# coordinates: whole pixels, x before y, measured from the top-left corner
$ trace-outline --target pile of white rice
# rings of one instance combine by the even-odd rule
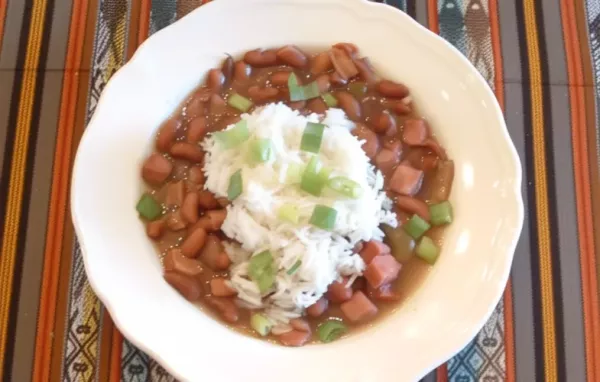
[[[226,250],[233,263],[231,267],[231,284],[238,292],[239,304],[251,309],[262,309],[266,315],[276,323],[283,324],[303,314],[305,308],[313,304],[326,292],[329,285],[343,276],[349,276],[349,284],[364,271],[365,265],[361,257],[352,250],[358,242],[383,239],[383,233],[378,227],[382,222],[396,227],[396,215],[390,211],[391,203],[383,191],[383,175],[371,165],[361,146],[362,142],[350,133],[355,126],[340,109],[330,109],[324,117],[315,114],[305,117],[283,104],[270,104],[242,117],[246,120],[251,142],[253,138],[271,140],[274,154],[269,161],[258,165],[249,164],[247,158],[248,143],[226,150],[211,136],[202,143],[206,153],[205,168],[206,188],[219,197],[226,197],[231,174],[242,169],[243,191],[227,209],[228,213],[222,229],[227,236],[241,244],[226,244]],[[322,164],[333,170],[331,176],[346,176],[362,186],[362,195],[356,199],[348,199],[327,188],[319,198],[300,190],[299,184],[285,183],[289,163],[306,164],[313,154],[300,151],[300,143],[307,122],[320,122],[328,126],[324,132],[319,158]],[[257,285],[248,277],[249,258],[265,250],[270,250],[278,270],[273,289],[261,295]],[[327,231],[311,226],[308,222],[316,204],[331,206],[338,212],[334,230]],[[292,204],[298,207],[301,222],[296,225],[285,222],[278,218],[277,210],[284,204]],[[302,265],[290,276],[287,272],[299,259]]]

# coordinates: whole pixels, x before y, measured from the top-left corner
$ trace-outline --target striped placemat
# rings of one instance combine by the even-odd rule
[[[600,381],[600,329],[597,280],[600,249],[600,101],[600,87],[595,86],[600,75],[600,0],[387,0],[448,40],[472,61],[494,90],[504,110],[508,127],[524,165],[523,193],[527,212],[524,230],[516,252],[512,276],[502,301],[478,336],[464,350],[427,377],[425,381],[558,381]],[[197,0],[0,0],[0,271],[0,379],[12,381],[173,381],[162,367],[121,337],[87,282],[80,252],[69,217],[68,195],[71,168],[78,141],[107,81],[132,55],[141,41],[207,1]]]

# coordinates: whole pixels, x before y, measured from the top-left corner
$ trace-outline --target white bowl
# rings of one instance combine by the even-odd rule
[[[522,227],[521,166],[493,93],[474,67],[455,49],[396,9],[364,0],[221,0],[212,2],[146,40],[129,63],[116,73],[105,89],[78,149],[72,181],[72,212],[90,283],[123,334],[182,381],[217,381],[415,381],[462,349],[479,331],[499,301],[507,281],[516,243]],[[438,137],[456,163],[456,176],[451,197],[457,217],[447,232],[442,255],[421,286],[400,308],[375,326],[332,344],[287,349],[240,335],[204,314],[163,281],[159,260],[134,207],[141,192],[140,166],[158,126],[202,79],[206,70],[219,64],[226,52],[234,55],[258,47],[271,47],[292,43],[304,47],[326,47],[341,40],[357,43],[363,55],[370,57],[379,73],[409,85],[416,103],[430,121]]]

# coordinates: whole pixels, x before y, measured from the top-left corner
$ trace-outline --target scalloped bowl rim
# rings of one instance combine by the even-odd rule
[[[133,324],[135,313],[125,308],[124,303],[115,292],[96,250],[99,241],[92,232],[96,227],[89,218],[88,180],[85,174],[91,166],[90,161],[94,147],[90,142],[106,124],[107,116],[116,98],[135,95],[135,89],[127,88],[128,83],[139,83],[153,72],[147,64],[150,58],[160,53],[161,46],[184,32],[195,28],[193,24],[229,7],[254,7],[253,12],[277,12],[278,7],[293,6],[314,7],[315,16],[334,8],[348,17],[350,13],[361,22],[377,20],[375,27],[402,29],[408,38],[417,39],[428,49],[444,57],[448,64],[465,73],[466,86],[480,96],[489,119],[495,124],[488,133],[498,140],[495,149],[504,156],[498,158],[505,170],[498,186],[507,200],[507,214],[494,232],[499,235],[493,245],[503,247],[484,277],[493,286],[478,289],[477,297],[486,292],[485,301],[463,303],[462,307],[474,310],[464,318],[466,327],[456,327],[458,335],[449,340],[442,340],[425,356],[416,356],[402,368],[397,366],[369,375],[373,369],[386,369],[373,358],[372,368],[359,368],[351,358],[345,363],[336,363],[336,368],[350,381],[374,381],[387,380],[393,370],[396,379],[411,380],[420,378],[463,348],[481,329],[500,299],[508,279],[515,248],[523,225],[523,203],[521,195],[521,166],[517,152],[509,136],[501,110],[492,91],[480,74],[462,54],[447,42],[423,27],[401,11],[383,4],[372,3],[364,0],[221,0],[205,5],[168,27],[154,34],[139,47],[132,59],[115,74],[103,91],[94,114],[81,140],[74,165],[71,197],[72,215],[76,233],[79,239],[86,272],[91,286],[110,314],[114,322],[125,337],[156,360],[179,379],[196,379],[187,362],[178,362],[181,355],[162,351],[167,348],[173,349],[173,342],[156,331],[154,338],[141,332],[149,333],[143,324]],[[206,331],[212,331],[241,347],[261,351],[281,362],[281,366],[273,365],[272,375],[286,375],[285,364],[287,358],[296,356],[317,363],[311,353],[317,353],[334,361],[337,353],[341,354],[370,340],[367,336],[380,338],[382,331],[389,330],[393,320],[386,320],[360,334],[327,346],[312,346],[293,350],[256,342],[231,333],[209,318],[202,321]],[[329,380],[337,375],[324,363],[319,363],[322,373],[320,378],[303,369],[289,376],[288,380],[299,380],[309,375],[315,380]],[[455,250],[461,245],[470,245],[469,231],[456,232]],[[252,370],[247,370],[248,381],[259,380],[260,374]],[[181,101],[181,94],[171,99],[162,101],[173,107]],[[432,308],[426,312],[421,312],[420,320],[440,312]],[[185,309],[186,301],[173,301],[181,310]],[[112,218],[99,211],[98,221]],[[403,328],[403,336],[411,338],[410,328]],[[167,296],[170,303],[178,297],[174,292]],[[426,336],[416,325],[414,329],[418,336]],[[462,174],[468,183],[468,170],[466,165]],[[408,309],[419,310],[409,303]],[[194,319],[201,320],[203,315],[199,314]],[[430,278],[436,273],[435,266]],[[456,300],[457,309],[461,303]],[[402,314],[412,315],[412,311]],[[379,325],[387,328],[379,330]]]

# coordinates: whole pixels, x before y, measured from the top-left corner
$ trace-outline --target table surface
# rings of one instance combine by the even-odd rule
[[[517,248],[512,275],[506,294],[484,328],[468,347],[424,379],[428,381],[600,381],[600,326],[598,306],[597,259],[600,252],[599,112],[600,88],[595,86],[600,74],[600,0],[387,0],[451,42],[472,61],[492,86],[505,112],[508,127],[524,165],[523,194],[527,212],[523,233]],[[105,84],[144,39],[207,1],[200,0],[0,0],[0,223],[0,379],[16,381],[117,381],[169,381],[173,379],[158,364],[122,338],[88,284],[70,218],[67,195],[76,146]]]

